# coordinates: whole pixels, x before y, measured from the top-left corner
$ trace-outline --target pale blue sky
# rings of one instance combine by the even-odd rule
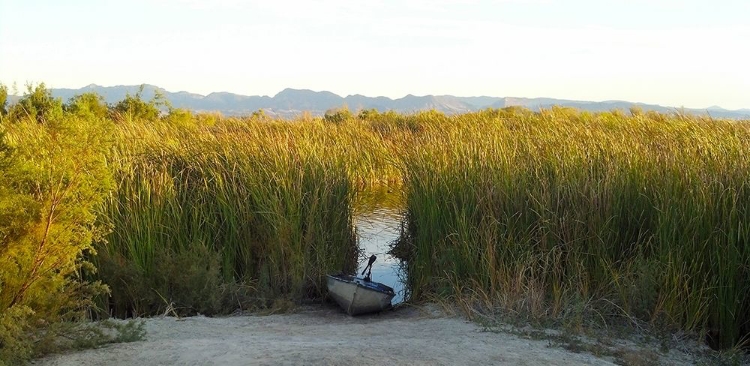
[[[635,0],[535,0],[467,1],[447,0],[355,1],[351,0],[297,1],[181,0],[83,1],[0,0],[0,82],[6,85],[45,82],[48,86],[78,88],[94,82],[104,86],[149,83],[174,91],[184,90],[204,94],[220,90],[249,95],[273,95],[287,87],[331,91],[343,96],[356,93],[397,98],[410,93],[418,95],[434,94],[548,97],[589,100],[623,100],[700,108],[716,105],[733,109],[750,107],[750,0]]]

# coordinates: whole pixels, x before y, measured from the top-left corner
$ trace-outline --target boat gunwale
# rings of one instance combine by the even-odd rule
[[[365,281],[355,276],[343,274],[339,274],[333,275],[329,274],[326,276],[341,282],[349,284],[353,284],[360,288],[377,292],[382,294],[395,296],[395,292],[393,288],[384,284],[373,281],[369,281],[378,285],[377,287],[372,287],[366,286],[354,280],[355,279],[359,279]],[[342,276],[347,277],[342,279]]]

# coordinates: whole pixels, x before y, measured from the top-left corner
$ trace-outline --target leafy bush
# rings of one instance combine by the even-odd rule
[[[122,317],[135,317],[162,314],[181,316],[226,314],[236,310],[257,306],[256,289],[250,284],[230,283],[222,280],[219,253],[201,245],[194,245],[178,251],[170,248],[157,248],[154,254],[155,267],[148,271],[138,268],[135,262],[127,259],[121,254],[102,251],[97,261],[100,277],[110,283],[111,293],[103,307],[106,313]]]
[[[160,108],[170,108],[169,103],[162,94],[157,90],[153,98],[147,102],[143,100],[142,96],[145,86],[141,85],[139,91],[133,96],[128,93],[125,98],[114,106],[113,111],[116,119],[120,120],[125,119],[131,121],[157,121],[161,113]]]
[[[98,283],[87,283],[82,276],[93,268],[83,259],[84,254],[93,251],[92,242],[104,234],[104,228],[98,225],[96,212],[111,187],[111,174],[106,164],[108,122],[102,120],[86,121],[73,117],[49,113],[49,105],[42,103],[47,92],[39,92],[19,102],[25,108],[37,108],[37,118],[25,118],[10,120],[3,125],[4,131],[0,141],[0,267],[0,311],[3,315],[4,338],[19,336],[15,341],[3,340],[0,344],[0,352],[6,352],[7,346],[12,348],[11,352],[26,358],[32,348],[26,333],[41,325],[82,318],[83,310],[91,304],[91,298],[107,288]],[[12,326],[7,322],[17,322],[18,326]],[[53,109],[60,105],[54,101]]]
[[[74,115],[82,119],[102,119],[107,117],[109,112],[109,108],[104,101],[103,97],[95,93],[86,93],[72,97],[64,107],[65,111]]]
[[[12,105],[9,111],[10,119],[15,120],[20,120],[28,118],[41,123],[56,120],[61,118],[63,114],[63,106],[62,101],[58,98],[53,98],[50,91],[46,89],[45,83],[40,83],[35,87],[30,84],[27,85],[27,92],[16,104]],[[6,89],[5,94],[8,94]]]
[[[352,113],[345,107],[336,109],[332,109],[325,112],[324,116],[324,120],[331,123],[338,124],[342,123],[353,118]]]
[[[178,108],[170,108],[169,113],[163,118],[166,123],[177,126],[184,127],[196,126],[192,112],[186,109]]]
[[[8,91],[7,87],[5,85],[1,84],[0,85],[0,121],[2,121],[2,117],[6,115],[7,113]]]
[[[33,328],[31,323],[34,313],[28,306],[16,305],[0,312],[0,365],[9,364],[17,364],[29,359],[34,353],[34,341],[32,332]]]

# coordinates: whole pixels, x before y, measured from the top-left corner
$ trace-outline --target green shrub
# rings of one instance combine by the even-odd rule
[[[161,113],[160,108],[170,108],[169,102],[165,98],[162,93],[156,90],[154,98],[147,102],[143,100],[142,96],[145,86],[142,84],[139,90],[133,97],[128,93],[125,98],[113,106],[114,118],[118,120],[141,121],[141,122],[154,121],[158,120]]]
[[[29,307],[21,305],[15,305],[0,312],[0,365],[9,364],[19,364],[31,358],[34,353],[33,324],[30,324],[34,314]]]
[[[0,267],[0,313],[4,314],[4,339],[0,344],[0,353],[16,353],[24,359],[35,346],[27,343],[31,340],[27,334],[40,325],[81,318],[92,297],[106,288],[97,283],[87,283],[82,276],[93,268],[82,258],[93,249],[92,242],[103,235],[105,229],[97,224],[97,211],[111,186],[111,175],[106,164],[108,123],[104,121],[84,121],[74,117],[50,118],[54,115],[42,111],[38,114],[42,120],[22,118],[3,125],[5,130],[0,141]],[[9,326],[10,321],[19,323],[17,327]],[[36,96],[29,99],[35,102]],[[17,336],[15,341],[8,340]]]
[[[8,120],[22,120],[27,118],[40,123],[57,120],[62,117],[63,111],[63,106],[62,101],[58,98],[53,98],[50,91],[46,89],[45,83],[40,83],[35,87],[29,83],[27,86],[27,93],[16,103],[10,107]],[[7,95],[7,88],[4,93]]]
[[[330,123],[339,124],[349,120],[353,118],[352,113],[345,107],[341,107],[343,108],[334,109],[326,111],[324,115],[324,120]]]
[[[103,97],[95,93],[86,93],[72,97],[64,107],[65,111],[82,119],[102,119],[107,117],[109,112],[109,108],[104,101]]]
[[[2,122],[2,118],[7,114],[8,90],[6,86],[2,84],[0,84],[0,122]]]

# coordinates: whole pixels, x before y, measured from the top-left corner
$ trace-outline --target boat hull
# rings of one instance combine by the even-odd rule
[[[329,293],[334,300],[350,315],[356,315],[377,312],[391,308],[391,301],[395,295],[392,288],[382,284],[347,275],[328,275],[327,282]]]

